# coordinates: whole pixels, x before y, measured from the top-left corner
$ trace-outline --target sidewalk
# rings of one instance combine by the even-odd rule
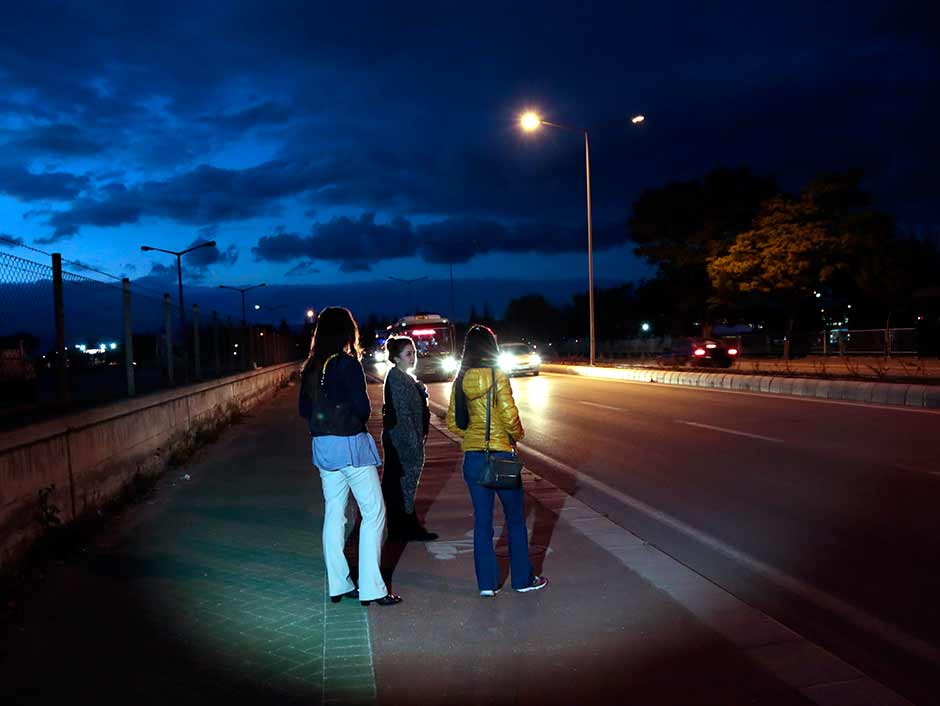
[[[198,455],[188,467],[169,472],[149,499],[129,510],[77,558],[55,567],[36,592],[4,611],[0,631],[0,679],[6,704],[99,703],[111,696],[132,704],[282,703],[379,704],[634,704],[653,705],[907,704],[834,657],[739,601],[540,478],[526,478],[532,561],[551,581],[544,591],[519,595],[506,586],[494,600],[479,598],[473,574],[471,506],[460,470],[460,451],[435,418],[418,505],[428,527],[442,535],[436,543],[387,544],[384,560],[393,590],[405,597],[401,606],[362,608],[356,601],[327,602],[320,540],[322,504],[318,477],[310,466],[308,440],[294,410],[296,389],[291,387]],[[380,406],[381,387],[371,385],[374,406]],[[379,431],[377,414],[370,430]]]

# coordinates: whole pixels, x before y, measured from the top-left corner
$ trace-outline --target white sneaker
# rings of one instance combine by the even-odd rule
[[[498,593],[500,589],[496,589],[492,590],[484,589],[485,590],[480,590],[479,595],[482,597],[494,597]]]
[[[521,593],[535,591],[539,590],[547,586],[548,581],[545,577],[535,575],[532,579],[531,583],[527,586],[519,589],[515,589],[516,591]]]

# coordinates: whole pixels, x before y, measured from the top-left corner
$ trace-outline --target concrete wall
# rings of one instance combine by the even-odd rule
[[[39,507],[39,491],[54,484],[56,489],[49,498],[61,511],[58,515],[64,525],[113,498],[138,474],[150,475],[162,472],[173,452],[193,443],[198,432],[225,424],[240,411],[244,411],[272,396],[299,367],[301,363],[289,363],[143,397],[128,400],[0,434],[0,570],[7,568],[41,532],[42,526],[36,518]]]

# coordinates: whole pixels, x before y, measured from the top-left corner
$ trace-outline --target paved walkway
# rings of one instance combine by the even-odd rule
[[[146,501],[128,510],[78,558],[54,567],[37,591],[5,611],[0,630],[0,674],[5,704],[98,703],[112,697],[129,704],[283,703],[332,704],[609,704],[678,705],[906,704],[836,658],[744,604],[545,481],[530,475],[526,482],[533,563],[552,581],[545,591],[522,595],[505,588],[494,600],[479,598],[473,576],[471,507],[459,468],[460,450],[435,421],[417,507],[441,540],[426,544],[387,544],[383,560],[393,588],[406,599],[400,606],[363,608],[355,601],[327,602],[319,533],[323,513],[319,479],[310,467],[308,441],[294,411],[296,388],[290,388],[198,455],[185,469],[170,471]],[[376,406],[381,388],[370,386]],[[505,562],[505,538],[497,544]]]

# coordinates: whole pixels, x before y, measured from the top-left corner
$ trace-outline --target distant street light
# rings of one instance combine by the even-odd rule
[[[181,327],[181,335],[183,343],[184,371],[184,379],[188,381],[188,374],[189,370],[188,359],[188,346],[186,342],[185,313],[181,273],[181,257],[186,254],[199,249],[203,248],[216,246],[216,241],[212,240],[198,244],[182,251],[175,251],[144,245],[142,245],[140,249],[145,252],[154,251],[162,252],[176,256],[177,260],[179,301],[179,315]]]
[[[520,127],[527,132],[533,132],[543,125],[570,131],[583,133],[585,149],[585,163],[587,206],[588,273],[589,277],[589,358],[591,367],[595,364],[596,339],[595,334],[594,291],[593,280],[593,253],[592,230],[590,172],[589,141],[589,133],[587,129],[574,127],[567,125],[544,120],[536,113],[532,111],[527,111],[520,116]],[[639,124],[645,120],[644,115],[636,115],[630,119],[633,124]]]
[[[649,332],[651,328],[651,325],[647,322],[643,322],[641,325],[641,331],[645,333]]]
[[[416,312],[412,295],[411,285],[415,282],[429,279],[427,276],[409,279],[407,279],[391,276],[387,276],[388,279],[404,283],[408,286],[409,303],[413,312]]]
[[[242,288],[224,285],[219,285],[219,288],[222,288],[240,292],[242,304],[242,327],[246,326],[245,294],[247,291],[266,286],[265,282],[260,284]]]

